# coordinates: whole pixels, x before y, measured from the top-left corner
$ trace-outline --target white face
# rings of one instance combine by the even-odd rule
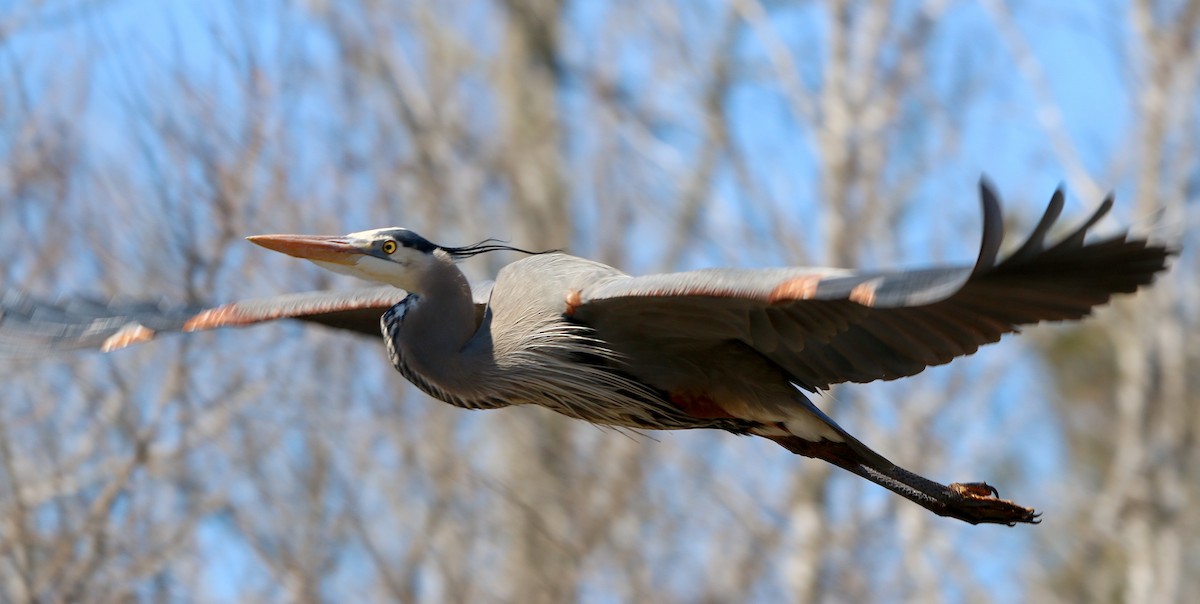
[[[247,237],[252,242],[266,248],[310,261],[327,270],[397,287],[415,293],[420,293],[423,277],[436,263],[437,246],[410,231],[398,228],[387,228],[358,232],[338,237],[278,234]]]
[[[395,245],[391,254],[387,253],[383,242],[391,240],[383,233],[396,230],[391,227],[351,233],[344,237],[349,243],[366,251],[366,253],[346,257],[346,263],[311,260],[314,264],[331,271],[356,277],[370,281],[387,284],[411,292],[419,291],[419,277],[430,265],[433,261],[431,254],[401,245]]]
[[[341,264],[316,260],[311,261],[316,265],[336,273],[348,275],[374,282],[387,284],[411,292],[418,288],[416,276],[420,271],[414,269],[414,264],[419,265],[423,263],[415,255],[428,259],[428,255],[406,248],[399,248],[393,256],[415,256],[411,258],[391,258],[386,260],[366,254],[355,257],[352,264]]]

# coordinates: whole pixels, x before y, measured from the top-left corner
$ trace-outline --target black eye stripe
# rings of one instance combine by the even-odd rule
[[[425,253],[432,253],[437,246],[414,232],[406,230],[395,232],[393,235],[397,242],[402,245]]]
[[[528,254],[549,253],[558,250],[550,250],[542,252],[533,252],[519,248],[509,246],[496,239],[488,239],[475,244],[461,247],[448,247],[435,244],[414,232],[403,228],[380,229],[373,232],[374,236],[382,238],[389,238],[398,245],[427,254],[431,254],[436,250],[440,249],[451,255],[455,260],[459,260],[487,252],[504,250],[520,252]],[[393,252],[384,251],[389,254]]]
[[[415,233],[409,230],[400,228],[390,229],[376,233],[378,237],[388,238],[396,244],[425,253],[432,253],[438,246]]]

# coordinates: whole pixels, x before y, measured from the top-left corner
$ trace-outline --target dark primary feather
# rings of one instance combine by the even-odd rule
[[[745,270],[714,269],[639,277],[614,278],[583,290],[571,316],[594,327],[607,341],[637,341],[640,348],[679,345],[700,346],[723,339],[742,339],[793,375],[804,388],[821,389],[837,383],[897,379],[969,354],[1024,325],[1045,321],[1082,318],[1116,293],[1133,292],[1164,269],[1171,250],[1123,235],[1083,244],[1088,229],[1113,207],[1108,198],[1084,224],[1051,245],[1044,238],[1062,209],[1062,194],[1057,192],[1032,236],[1008,258],[996,263],[1003,234],[1003,219],[995,194],[983,184],[984,236],[976,266],[903,271],[859,272],[796,268]]]

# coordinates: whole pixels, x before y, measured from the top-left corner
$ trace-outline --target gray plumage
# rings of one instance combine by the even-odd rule
[[[64,347],[114,349],[151,339],[159,333],[251,324],[282,318],[302,319],[363,333],[383,333],[389,359],[399,372],[430,396],[472,410],[534,403],[597,424],[636,429],[712,428],[771,438],[792,452],[829,461],[898,493],[936,513],[975,523],[1037,522],[1034,511],[1002,499],[986,483],[939,484],[898,467],[851,436],[804,396],[838,383],[897,379],[973,352],[1026,324],[1084,317],[1114,294],[1133,292],[1165,268],[1171,249],[1123,234],[1085,244],[1086,233],[1113,205],[1110,198],[1081,226],[1054,243],[1045,240],[1064,205],[1059,191],[1030,237],[1009,256],[998,262],[1003,226],[998,199],[983,185],[984,237],[974,266],[869,272],[834,269],[787,268],[747,270],[714,269],[635,277],[598,263],[560,253],[535,254],[503,267],[494,284],[472,287],[454,262],[480,253],[511,248],[491,241],[459,248],[438,245],[404,228],[379,229],[337,237],[270,235],[249,238],[262,246],[312,261],[325,268],[390,285],[356,292],[319,292],[231,304],[207,310],[166,308],[160,305],[55,305],[8,293],[0,306],[0,350],[28,351]]]

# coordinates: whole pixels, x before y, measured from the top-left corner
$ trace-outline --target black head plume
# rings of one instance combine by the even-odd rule
[[[439,248],[448,253],[456,260],[460,260],[488,252],[499,251],[513,251],[533,255],[558,252],[560,250],[549,250],[537,252],[527,250],[507,245],[506,242],[494,238],[490,238],[483,241],[463,247],[454,247],[438,246]]]

